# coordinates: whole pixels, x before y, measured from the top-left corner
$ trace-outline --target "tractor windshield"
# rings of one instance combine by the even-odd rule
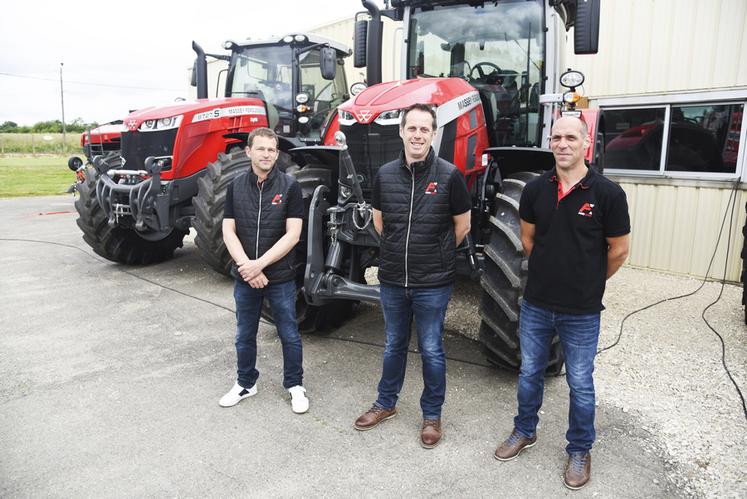
[[[247,96],[255,96],[267,102],[269,125],[277,132],[286,135],[290,130],[293,118],[292,69],[292,54],[291,47],[287,45],[260,45],[244,47],[234,52],[230,79],[231,85],[228,95],[236,97]]]
[[[483,6],[455,5],[413,9],[410,20],[407,78],[426,77],[457,77],[465,79],[479,91],[485,112],[491,145],[540,146],[540,113],[539,98],[544,67],[543,5],[541,1],[505,0],[497,3],[487,2]]]

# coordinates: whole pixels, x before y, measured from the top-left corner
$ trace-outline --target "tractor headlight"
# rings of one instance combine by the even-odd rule
[[[344,110],[338,110],[338,116],[339,124],[342,125],[349,126],[355,124],[356,120],[352,113]]]
[[[142,132],[160,131],[177,128],[180,126],[182,119],[182,114],[177,116],[174,116],[156,119],[147,120],[142,123],[138,130]]]
[[[400,123],[401,110],[396,110],[386,111],[380,114],[374,121],[381,125],[399,125]]]

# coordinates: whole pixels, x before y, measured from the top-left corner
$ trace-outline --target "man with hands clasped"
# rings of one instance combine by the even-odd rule
[[[256,338],[263,300],[268,298],[277,331],[281,341],[284,361],[283,385],[290,393],[292,410],[296,413],[305,413],[310,405],[303,386],[302,344],[296,321],[296,289],[294,259],[294,249],[300,238],[303,222],[303,204],[300,186],[295,179],[274,167],[278,157],[278,137],[269,128],[260,128],[253,131],[248,138],[246,153],[251,160],[251,170],[237,177],[227,188],[222,229],[224,242],[235,263],[230,272],[235,279],[234,294],[237,320],[236,345],[238,379],[232,388],[218,402],[223,407],[230,407],[257,393],[256,382],[260,374],[256,368],[257,347]]]

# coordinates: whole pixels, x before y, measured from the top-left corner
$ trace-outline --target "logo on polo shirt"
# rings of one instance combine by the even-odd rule
[[[437,194],[437,190],[438,182],[430,182],[427,187],[424,193],[428,195]]]
[[[276,194],[273,198],[271,202],[272,205],[278,205],[282,203],[282,194]]]
[[[596,204],[591,204],[587,202],[582,205],[578,212],[578,216],[579,215],[587,217],[591,217],[594,215],[593,214],[592,210],[595,205]]]

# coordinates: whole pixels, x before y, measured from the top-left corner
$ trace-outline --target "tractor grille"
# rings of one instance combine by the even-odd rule
[[[171,130],[148,132],[124,132],[121,136],[121,155],[125,161],[124,168],[129,169],[141,169],[144,167],[145,159],[150,156],[172,156],[176,136],[178,129],[169,129]]]
[[[364,176],[362,187],[365,197],[370,200],[373,187],[373,181],[380,167],[384,164],[397,158],[403,148],[402,140],[399,135],[399,127],[395,125],[384,126],[374,123],[367,125],[362,125],[357,123],[349,126],[340,126],[340,130],[345,134],[348,147],[357,173]]]

